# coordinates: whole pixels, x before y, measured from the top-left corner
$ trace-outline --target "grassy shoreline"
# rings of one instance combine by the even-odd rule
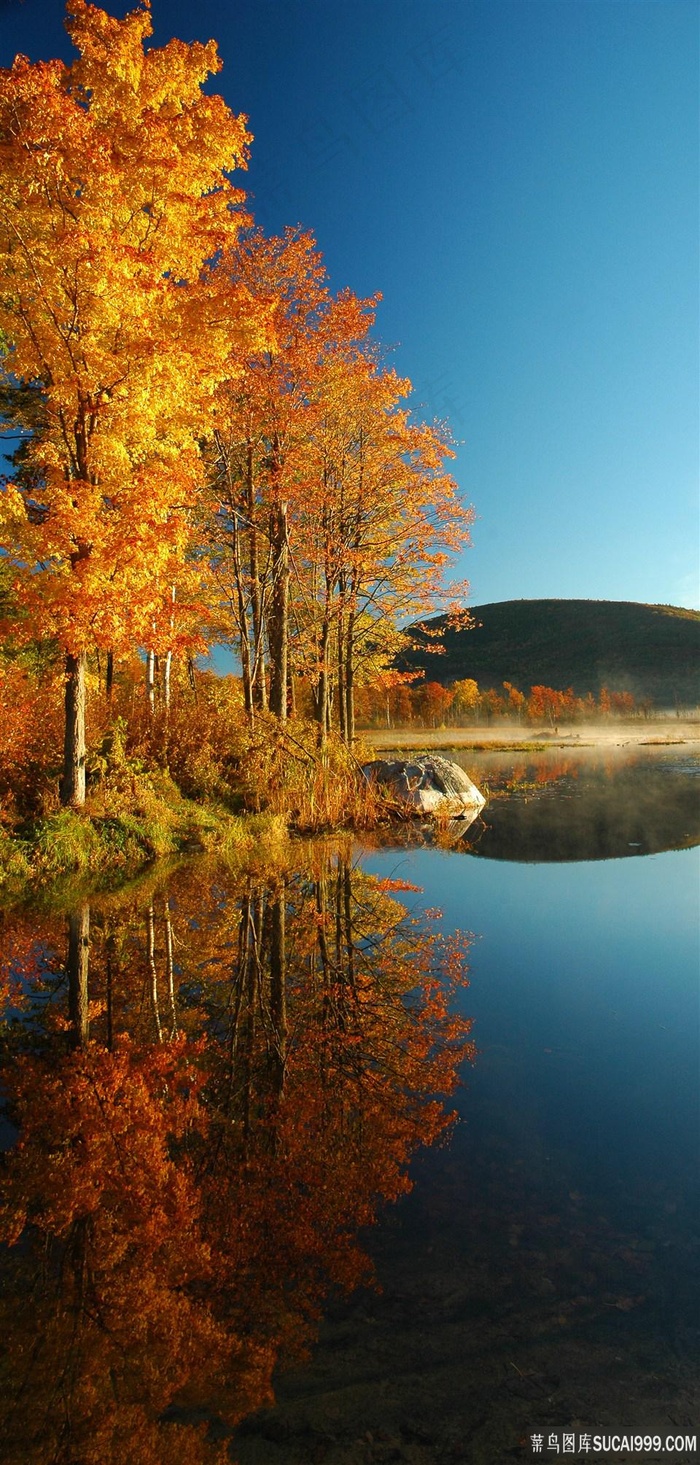
[[[116,785],[107,781],[90,792],[84,810],[59,809],[10,829],[0,827],[0,900],[4,903],[46,893],[52,885],[83,878],[95,887],[113,887],[164,860],[208,852],[242,864],[278,859],[282,847],[293,837],[346,829],[358,831],[376,825],[379,812],[356,775],[337,751],[324,771],[318,766],[279,784],[277,807],[235,810],[226,801],[202,794],[198,797],[185,796],[167,771],[155,769],[121,778]],[[386,750],[403,751],[437,749],[474,752],[539,753],[550,751],[700,745],[700,722],[674,721],[582,727],[572,730],[524,735],[521,727],[374,730],[363,733],[362,759],[370,759]]]
[[[267,856],[276,860],[280,843],[294,835],[323,834],[330,831],[362,827],[374,821],[377,795],[358,775],[358,758],[333,737],[319,750],[316,726],[296,723],[280,728],[272,718],[259,718],[259,728],[215,749],[204,745],[202,754],[186,744],[181,757],[172,745],[169,769],[161,748],[126,751],[121,731],[103,744],[105,756],[93,757],[85,805],[79,809],[58,807],[57,781],[45,776],[35,795],[36,813],[25,796],[7,809],[0,827],[0,900],[13,900],[73,877],[113,886],[161,860],[191,854],[211,853],[248,864]]]
[[[144,797],[134,799],[134,809],[106,813],[98,801],[89,800],[83,810],[62,809],[12,832],[0,829],[0,899],[13,901],[71,879],[89,879],[93,886],[108,887],[130,879],[145,869],[160,862],[192,854],[213,853],[243,863],[275,856],[290,834],[283,818],[274,812],[235,814],[220,803],[185,798],[168,778],[148,781]]]

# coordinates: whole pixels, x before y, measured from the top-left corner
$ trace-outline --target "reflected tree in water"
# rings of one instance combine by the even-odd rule
[[[312,1340],[327,1291],[371,1282],[371,1265],[357,1232],[409,1187],[407,1166],[418,1145],[433,1143],[451,1123],[443,1102],[470,1047],[467,1021],[452,1014],[454,990],[465,983],[465,942],[440,940],[396,898],[400,891],[353,868],[347,848],[309,849],[306,864],[267,881],[196,869],[179,873],[165,889],[155,884],[70,911],[63,965],[51,954],[61,926],[55,918],[37,938],[5,925],[16,968],[25,951],[20,987],[25,1019],[8,1036],[5,1087],[21,1137],[4,1162],[1,1235],[12,1249],[1,1314],[7,1346],[2,1379],[2,1458],[8,1462],[194,1462],[226,1457],[191,1420],[218,1416],[229,1428],[270,1398],[273,1369],[301,1356]]]

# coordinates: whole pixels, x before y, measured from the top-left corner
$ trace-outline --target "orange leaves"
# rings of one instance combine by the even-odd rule
[[[570,720],[577,715],[580,705],[571,688],[561,691],[542,685],[532,686],[526,705],[527,716],[534,721],[548,721],[553,725],[560,721]]]
[[[148,4],[133,11],[120,21],[81,0],[71,0],[67,28],[81,56],[71,69],[71,86],[77,98],[89,94],[96,121],[106,128],[117,126],[124,135],[133,160],[142,152],[154,168],[151,182],[158,197],[158,185],[168,182],[157,169],[174,169],[168,188],[173,194],[191,195],[193,175],[199,195],[223,185],[222,172],[245,164],[248,136],[243,118],[233,118],[220,97],[203,96],[201,89],[207,78],[222,69],[215,43],[187,45],[175,39],[161,49],[144,49],[144,42],[152,33]]]
[[[427,682],[416,689],[415,698],[419,710],[428,726],[436,727],[442,723],[454,700],[453,692],[439,683],[431,681]]]
[[[81,55],[72,67],[31,65],[21,58],[0,80],[0,110],[6,141],[0,158],[5,204],[0,222],[0,324],[10,340],[13,378],[41,383],[45,401],[45,424],[25,449],[20,486],[43,506],[32,522],[11,505],[11,551],[21,573],[27,604],[72,655],[96,643],[107,649],[142,642],[163,582],[176,580],[185,556],[192,505],[201,483],[200,440],[212,388],[233,348],[225,323],[209,320],[208,262],[238,236],[240,196],[225,171],[244,162],[248,139],[243,121],[200,88],[218,64],[215,48],[172,43],[162,51],[143,49],[151,28],[147,7],[118,20],[76,0],[67,25]],[[233,312],[237,345],[253,318],[249,300],[240,300]]]
[[[421,892],[422,887],[416,885],[402,879],[392,879],[387,877],[382,879],[377,877],[375,884],[375,888],[378,893],[396,893]]]
[[[46,778],[46,765],[52,761],[58,767],[61,745],[61,724],[60,709],[62,682],[60,675],[48,673],[38,676],[20,661],[0,656],[0,826],[6,818],[11,822],[16,809],[36,810],[50,787],[50,780]]]

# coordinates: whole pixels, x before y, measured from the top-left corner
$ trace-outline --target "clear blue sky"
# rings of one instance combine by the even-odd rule
[[[462,570],[471,581],[473,603],[524,597],[570,596],[698,605],[700,569],[698,474],[698,48],[700,11],[696,0],[308,0],[152,0],[156,42],[216,38],[225,66],[215,84],[234,110],[247,112],[255,138],[247,181],[257,219],[271,233],[296,222],[314,230],[335,287],[383,293],[377,329],[399,371],[412,379],[424,416],[448,416],[461,443],[455,470],[464,496],[479,516]],[[62,0],[0,0],[0,64],[10,64],[17,49],[35,59],[72,54],[62,27]],[[104,8],[123,15],[124,0],[112,0]]]

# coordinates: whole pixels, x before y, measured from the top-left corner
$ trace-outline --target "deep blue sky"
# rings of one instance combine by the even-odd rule
[[[479,514],[464,565],[475,604],[520,597],[567,596],[699,604],[698,400],[698,0],[308,0],[153,0],[154,42],[216,38],[225,66],[215,84],[234,110],[247,112],[255,138],[248,179],[257,219],[270,233],[299,222],[315,232],[335,288],[384,293],[376,328],[399,371],[412,379],[424,416],[448,416],[461,443],[456,472],[464,496]],[[0,64],[10,64],[17,49],[35,59],[70,55],[60,0],[0,0]],[[123,15],[123,0],[104,7]]]

